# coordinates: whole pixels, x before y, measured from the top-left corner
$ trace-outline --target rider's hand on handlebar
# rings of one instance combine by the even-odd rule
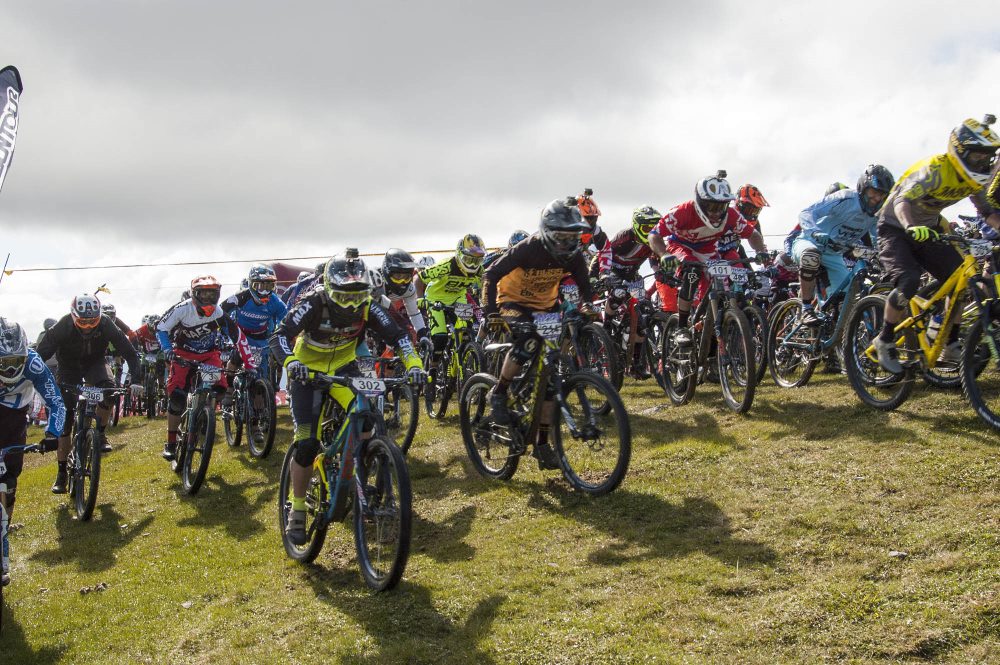
[[[930,240],[936,240],[940,237],[938,231],[931,227],[920,225],[922,226],[912,226],[907,228],[906,231],[916,242],[924,242]]]
[[[58,439],[47,432],[43,438],[39,443],[40,453],[54,451],[58,449]]]
[[[286,365],[286,370],[290,380],[301,382],[307,382],[309,379],[309,368],[301,362],[297,360],[293,360]]]
[[[406,377],[409,384],[419,386],[428,383],[428,376],[422,367],[412,367],[406,372]]]
[[[677,258],[671,254],[667,253],[660,257],[659,261],[659,265],[662,270],[668,273],[676,271],[678,263]]]
[[[584,302],[580,304],[578,308],[581,314],[585,317],[590,320],[595,320],[599,317],[599,313],[595,309],[591,303]]]
[[[755,260],[757,263],[766,267],[771,265],[772,261],[772,255],[767,250],[763,250],[756,253]]]

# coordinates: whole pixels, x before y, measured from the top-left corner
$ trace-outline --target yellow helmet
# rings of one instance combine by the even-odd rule
[[[997,150],[1000,149],[1000,136],[989,127],[996,120],[994,115],[986,115],[982,123],[970,118],[951,131],[948,147],[948,159],[956,169],[970,180],[982,186],[988,183],[990,174]]]

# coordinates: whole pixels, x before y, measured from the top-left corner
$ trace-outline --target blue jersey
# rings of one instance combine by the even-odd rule
[[[42,397],[49,411],[47,432],[54,436],[61,436],[64,427],[66,416],[66,409],[59,389],[51,372],[36,351],[29,349],[23,374],[16,384],[0,383],[0,406],[12,409],[20,409],[30,406],[36,390]]]
[[[286,307],[290,308],[315,285],[321,283],[321,277],[318,273],[293,284],[282,294],[281,298]]]
[[[831,241],[845,246],[856,244],[864,235],[874,235],[876,217],[865,213],[861,208],[859,196],[855,190],[841,190],[826,197],[802,211],[799,215],[802,239],[811,240],[814,233],[825,233]]]
[[[220,306],[237,324],[251,343],[257,342],[266,343],[267,339],[287,313],[287,305],[273,293],[266,302],[259,304],[252,297],[248,288],[224,300]]]

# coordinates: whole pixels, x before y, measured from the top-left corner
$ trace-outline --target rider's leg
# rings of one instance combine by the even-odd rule
[[[823,256],[815,244],[806,239],[799,238],[794,241],[792,248],[792,258],[799,267],[800,297],[804,311],[812,308],[816,289],[816,279],[823,262]]]

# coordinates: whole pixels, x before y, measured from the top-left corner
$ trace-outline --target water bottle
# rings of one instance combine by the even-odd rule
[[[943,319],[943,315],[935,312],[932,316],[928,324],[926,335],[928,342],[933,342],[939,332]]]

